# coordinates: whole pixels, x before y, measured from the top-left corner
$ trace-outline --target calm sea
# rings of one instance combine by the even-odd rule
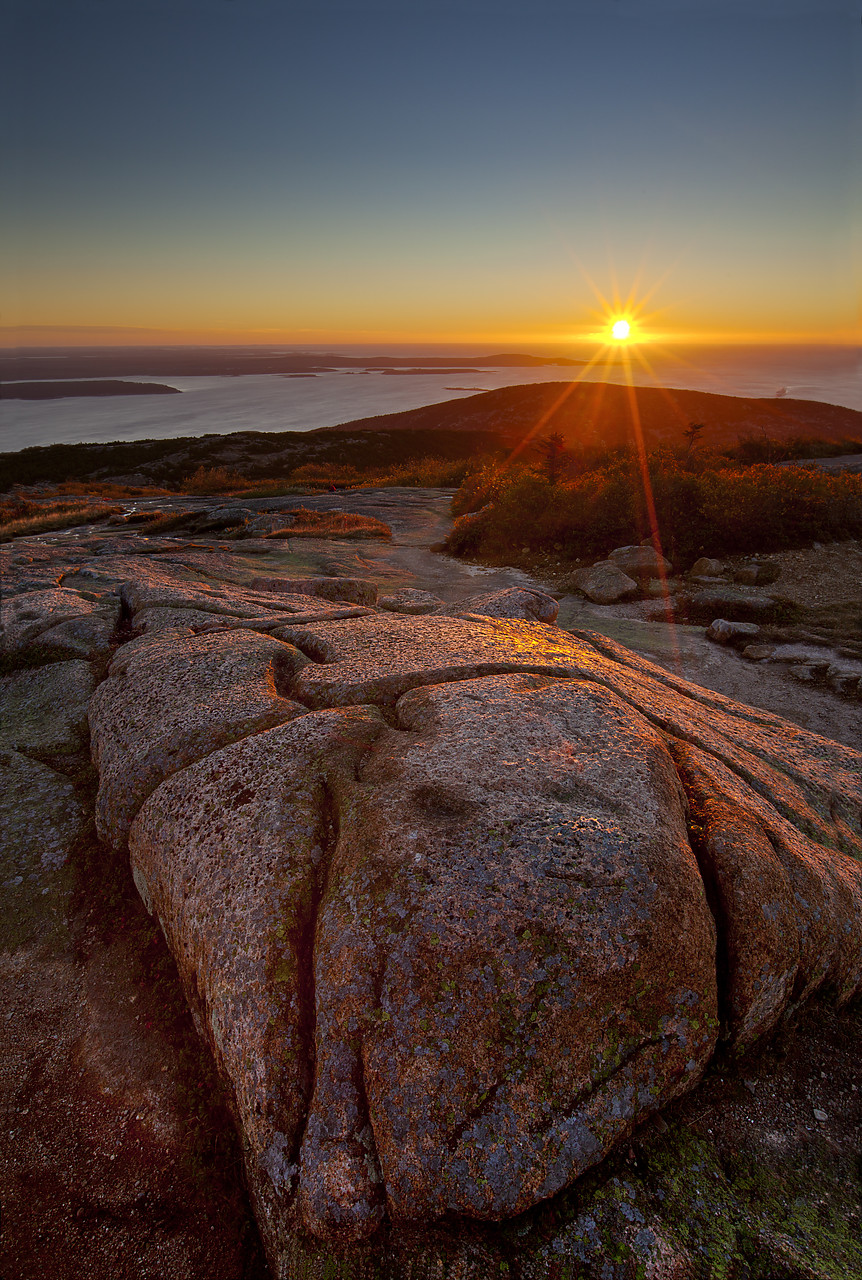
[[[159,382],[179,388],[182,396],[75,398],[52,401],[5,401],[0,404],[0,450],[15,450],[34,445],[179,437],[240,431],[302,431],[340,424],[354,419],[405,410],[515,384],[570,380],[576,369],[554,366],[532,369],[483,369],[477,358],[478,372],[395,374],[347,370],[300,377],[257,375],[230,377],[136,377],[132,380]],[[780,392],[794,398],[817,400],[862,410],[862,359],[857,348],[797,347],[689,348],[685,354],[650,355],[652,373],[636,365],[634,380],[640,385],[661,385],[733,395],[773,396]],[[624,381],[620,368],[599,372],[598,367],[585,375],[591,380]],[[471,355],[464,349],[447,354]]]

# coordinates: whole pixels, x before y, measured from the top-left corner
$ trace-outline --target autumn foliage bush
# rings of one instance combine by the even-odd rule
[[[452,554],[499,560],[525,548],[534,553],[552,551],[574,558],[606,554],[612,547],[640,542],[651,534],[648,496],[650,492],[662,544],[675,564],[683,568],[703,554],[719,555],[776,550],[862,533],[862,476],[845,473],[833,475],[813,466],[739,465],[723,455],[700,453],[687,456],[664,449],[649,454],[644,470],[635,452],[621,453],[582,474],[554,484],[527,465],[505,468],[491,462],[480,465],[466,478],[452,505],[458,519],[445,545]]]

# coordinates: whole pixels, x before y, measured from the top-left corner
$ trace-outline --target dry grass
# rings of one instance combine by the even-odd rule
[[[193,519],[195,513],[185,512],[157,511],[147,513],[144,519],[125,522],[123,527],[130,527],[147,534],[172,531],[188,526]]]
[[[341,512],[319,512],[300,508],[284,512],[285,528],[266,535],[269,538],[286,538],[305,537],[351,539],[381,538],[391,539],[392,529],[383,522],[368,516]]]
[[[171,496],[172,491],[158,486],[131,486],[95,481],[66,481],[51,487],[51,493],[58,495],[78,495],[84,497],[100,497],[106,499],[145,498]]]
[[[20,501],[14,504],[4,503],[0,506],[0,541],[8,541],[15,538],[100,522],[119,512],[121,508],[103,503],[97,505],[81,503],[61,503],[38,504]]]
[[[182,482],[179,492],[202,496],[213,495],[239,497],[275,497],[295,492],[364,487],[458,487],[471,467],[470,460],[460,459],[453,460],[429,455],[412,461],[387,465],[372,465],[361,470],[351,465],[334,463],[309,463],[298,467],[286,475],[254,480],[223,467],[199,467],[195,473]]]

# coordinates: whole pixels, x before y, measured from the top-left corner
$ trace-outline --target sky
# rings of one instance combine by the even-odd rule
[[[605,335],[612,320],[625,314],[640,339],[858,342],[862,269],[862,2],[854,0],[305,0],[6,0],[0,22],[0,145],[5,194],[0,209],[0,345],[222,342],[298,344],[476,343],[555,350]]]

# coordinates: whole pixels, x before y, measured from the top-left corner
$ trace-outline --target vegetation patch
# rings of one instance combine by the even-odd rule
[[[619,451],[585,467],[570,460],[568,475],[562,475],[559,457],[545,453],[538,466],[523,463],[506,467],[491,459],[480,464],[467,476],[453,502],[453,512],[459,517],[444,546],[451,554],[500,562],[519,550],[537,554],[555,551],[571,559],[605,554],[615,546],[639,543],[657,531],[663,548],[678,569],[690,566],[700,555],[721,556],[783,549],[852,536],[862,530],[862,476],[845,472],[835,475],[812,466],[743,465],[724,454],[661,448],[641,459],[634,450]]]
[[[390,526],[372,517],[347,512],[317,511],[299,508],[284,513],[285,528],[265,535],[270,538],[301,537],[352,539],[379,538],[388,539],[393,535]]]
[[[14,538],[99,522],[120,511],[120,507],[102,502],[97,504],[75,501],[38,502],[17,496],[0,503],[0,541],[8,541]]]

